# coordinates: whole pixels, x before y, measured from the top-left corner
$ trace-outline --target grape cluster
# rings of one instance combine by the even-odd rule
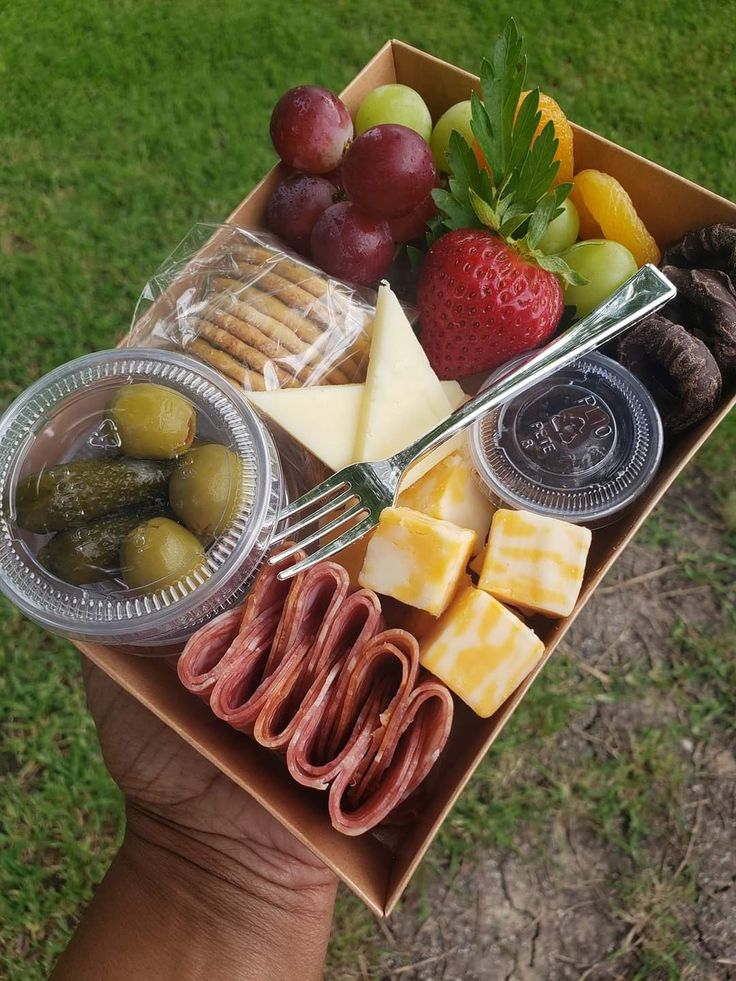
[[[362,285],[371,285],[384,276],[394,256],[394,245],[422,237],[428,219],[436,213],[431,193],[438,180],[429,141],[432,119],[422,98],[409,87],[397,84],[381,86],[366,96],[357,113],[357,136],[348,110],[336,95],[318,86],[299,86],[285,93],[273,109],[270,129],[272,142],[282,161],[295,171],[277,186],[268,202],[266,218],[269,228],[295,250],[313,259],[328,274]]]

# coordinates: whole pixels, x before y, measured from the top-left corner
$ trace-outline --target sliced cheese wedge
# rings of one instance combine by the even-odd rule
[[[333,471],[337,471],[352,463],[356,429],[365,389],[365,384],[344,384],[280,389],[263,392],[246,392],[248,400]]]
[[[456,381],[440,382],[430,364],[396,296],[387,284],[383,283],[379,288],[366,384],[366,392],[358,423],[354,459],[366,461],[382,459],[402,449],[427,432],[465,400],[465,393]],[[401,483],[401,488],[405,489],[425,474],[449,453],[461,447],[463,439],[461,435],[450,440],[411,467]]]
[[[333,385],[280,389],[262,392],[244,392],[252,404],[331,469],[337,471],[353,462],[361,462],[353,457],[357,426],[366,386],[362,384]],[[465,397],[457,382],[448,381],[440,383],[454,409]],[[409,472],[412,482],[436,462],[435,451]],[[398,442],[390,452],[403,448],[405,442]]]
[[[424,434],[451,412],[451,405],[396,296],[385,282],[379,288],[364,398],[359,417],[353,456],[355,460],[371,461],[385,458]]]

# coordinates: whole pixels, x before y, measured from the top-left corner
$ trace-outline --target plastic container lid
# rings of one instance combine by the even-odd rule
[[[595,527],[609,522],[643,492],[657,470],[662,455],[662,427],[657,409],[649,393],[633,374],[608,357],[593,352],[482,417],[470,430],[469,443],[476,470],[490,495],[501,504]],[[491,375],[482,388],[487,387],[529,357],[525,354]]]
[[[14,402],[0,420],[0,588],[22,612],[47,629],[74,639],[107,644],[154,647],[179,643],[210,618],[243,598],[269,545],[282,502],[283,480],[279,460],[270,435],[243,396],[221,374],[184,354],[148,349],[120,349],[92,354],[59,367],[35,383]],[[35,534],[18,526],[15,493],[21,479],[63,463],[119,456],[119,439],[106,407],[122,385],[141,382],[163,385],[187,397],[196,411],[198,443],[219,443],[237,454],[241,464],[233,479],[240,481],[226,529],[207,543],[204,563],[176,582],[161,589],[131,590],[120,577],[84,586],[70,585],[50,573],[35,556],[51,536]]]

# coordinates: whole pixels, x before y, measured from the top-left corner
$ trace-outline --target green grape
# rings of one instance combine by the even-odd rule
[[[430,143],[436,167],[438,172],[449,172],[449,167],[446,154],[449,143],[451,132],[456,129],[469,144],[473,144],[474,138],[471,128],[471,103],[469,99],[458,103],[449,108],[439,119],[433,129]]]
[[[568,197],[563,203],[563,212],[550,223],[540,241],[538,248],[544,253],[550,255],[558,255],[570,247],[576,241],[579,230],[579,217],[576,207]]]
[[[565,304],[576,306],[578,318],[585,316],[601,303],[637,271],[637,264],[631,252],[624,246],[617,242],[601,239],[592,239],[575,244],[563,253],[563,257],[571,269],[589,281],[585,286],[568,285],[565,289]]]
[[[399,84],[386,84],[376,88],[363,99],[356,116],[355,132],[356,136],[375,126],[388,123],[403,125],[415,131],[429,143],[432,130],[432,121],[430,113],[424,101],[416,91],[405,85]]]

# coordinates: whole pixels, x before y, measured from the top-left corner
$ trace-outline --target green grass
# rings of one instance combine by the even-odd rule
[[[736,30],[736,6],[728,0],[624,2],[602,8],[596,0],[527,0],[526,4],[403,0],[269,5],[222,0],[218,3],[84,0],[28,1],[0,6],[0,398],[7,403],[35,378],[62,361],[114,343],[129,325],[136,297],[160,261],[196,220],[219,220],[229,213],[273,160],[266,133],[271,105],[286,87],[311,80],[339,89],[387,38],[395,35],[474,71],[505,16],[514,12],[528,41],[531,80],[557,97],[573,119],[725,195],[735,199],[736,92],[732,83],[732,39]],[[3,845],[0,866],[0,973],[25,981],[43,977],[73,927],[74,917],[106,865],[119,832],[121,803],[103,768],[86,714],[71,646],[42,634],[3,602],[0,606],[0,716],[3,720]],[[651,821],[671,822],[680,775],[675,749],[679,730],[635,734],[618,761],[599,771],[594,754],[572,773],[549,760],[547,751],[588,698],[631,698],[631,690],[603,691],[562,659],[550,667],[447,822],[430,861],[443,867],[472,847],[511,848],[527,814],[548,808],[585,807],[592,826],[616,848],[623,825],[645,830]],[[704,639],[682,630],[676,637],[684,660],[670,675],[642,679],[646,692],[674,684],[687,720],[707,734],[727,724],[734,697],[727,636]],[[633,910],[655,891],[668,917],[690,898],[687,882],[652,883],[645,839],[634,855],[618,901]],[[736,504],[728,481],[736,444],[736,424],[730,419],[701,457],[719,492],[726,529],[736,528]],[[715,585],[725,610],[732,608],[733,536],[726,530],[718,556],[695,551],[687,566],[695,580]],[[646,920],[638,970],[683,964],[664,914]],[[333,957],[349,960],[356,944],[377,949],[372,925],[356,902],[341,906]],[[635,789],[654,772],[666,789],[642,805]],[[676,533],[667,519],[650,533],[671,544]],[[535,763],[521,778],[514,764],[520,753]],[[703,687],[710,694],[704,703],[693,695]]]
[[[50,957],[73,927],[80,903],[88,898],[95,883],[103,876],[122,825],[122,800],[105,769],[96,745],[93,723],[87,713],[78,674],[78,654],[66,643],[40,631],[5,604],[0,621],[0,702],[3,721],[3,737],[0,759],[3,774],[2,817],[0,821],[0,880],[2,887],[0,910],[0,975],[14,979],[46,977]]]

